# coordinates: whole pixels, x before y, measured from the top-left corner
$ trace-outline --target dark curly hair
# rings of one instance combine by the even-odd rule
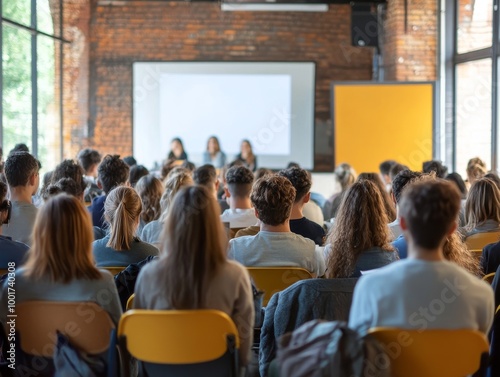
[[[254,181],[254,176],[251,170],[243,166],[233,166],[227,170],[225,177],[226,177],[226,184],[229,191],[232,196],[242,198],[248,197],[250,194],[252,189],[252,185]]]
[[[410,183],[422,176],[422,173],[414,171],[408,170],[403,170],[396,175],[392,181],[392,192],[395,198],[397,203],[399,203],[404,188]]]
[[[206,164],[201,166],[194,170],[193,177],[194,182],[199,185],[207,186],[212,185],[216,182],[217,178],[217,174],[216,170],[214,166],[210,164]]]
[[[102,186],[103,190],[106,194],[116,187],[117,187],[126,183],[129,177],[129,166],[121,159],[119,155],[106,155],[103,159],[101,163],[98,168],[98,180]]]
[[[293,203],[295,202],[296,190],[288,179],[280,176],[275,175],[273,176],[266,176],[256,181],[250,197],[252,204],[258,213],[258,217],[263,224],[274,226],[283,224],[290,216]]]
[[[437,177],[440,178],[445,178],[447,173],[447,167],[443,165],[441,161],[433,160],[429,160],[431,161],[425,161],[423,164],[423,173],[429,173],[433,171],[435,172]]]
[[[66,159],[61,162],[55,169],[52,173],[50,181],[50,184],[54,184],[58,182],[61,178],[71,178],[74,182],[76,184],[77,192],[75,196],[79,196],[85,191],[86,185],[84,178],[84,171],[81,165],[74,160]]]
[[[42,198],[46,201],[51,197],[57,195],[61,193],[65,193],[72,196],[79,197],[82,193],[79,186],[73,179],[69,178],[61,178],[55,183],[50,184],[42,193]]]
[[[305,170],[299,167],[290,167],[279,172],[278,175],[287,178],[292,184],[296,191],[295,203],[303,199],[304,196],[308,194],[310,190],[312,185],[312,181],[309,173]]]
[[[143,177],[148,175],[149,174],[149,170],[145,167],[142,165],[137,165],[137,164],[130,167],[129,178],[130,186],[135,187],[138,181]]]

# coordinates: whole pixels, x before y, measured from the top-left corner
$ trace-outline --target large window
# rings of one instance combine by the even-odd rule
[[[62,58],[61,17],[63,0],[1,0],[2,27],[1,32],[1,71],[2,79],[0,84],[1,102],[0,133],[0,143],[6,155],[17,143],[25,143],[33,154],[38,157],[45,168],[52,169],[60,161],[62,154],[62,111],[62,71],[61,66]]]

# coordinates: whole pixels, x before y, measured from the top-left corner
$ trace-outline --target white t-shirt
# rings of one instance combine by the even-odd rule
[[[270,232],[261,230],[256,236],[244,236],[230,240],[229,244],[228,257],[235,260],[248,267],[301,267],[306,269],[317,276],[323,275],[325,271],[325,261],[323,255],[323,249],[315,244],[313,241],[291,232]]]
[[[410,258],[395,262],[361,277],[355,288],[348,326],[364,334],[371,328],[382,326],[421,330],[429,328],[460,329],[475,329],[487,334],[492,324],[494,313],[494,297],[492,288],[487,284],[452,262],[446,261],[433,262]]]
[[[258,221],[255,215],[253,208],[247,209],[240,209],[228,209],[223,212],[221,216],[221,221],[230,223],[230,228],[244,228],[255,225],[259,222]]]
[[[10,222],[2,227],[2,231],[3,235],[11,237],[14,240],[25,244],[31,247],[31,235],[35,222],[38,209],[34,204],[17,201],[12,201],[12,209]]]
[[[392,234],[392,240],[394,240],[398,238],[403,232],[400,225],[399,219],[396,219],[396,220],[388,224],[388,226]]]

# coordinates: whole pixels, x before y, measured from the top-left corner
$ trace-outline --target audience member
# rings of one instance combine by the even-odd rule
[[[84,170],[84,177],[86,184],[86,188],[84,194],[84,202],[91,202],[96,197],[102,195],[102,191],[97,184],[98,166],[101,161],[101,156],[97,150],[87,148],[80,151],[77,156],[77,159]]]
[[[500,231],[500,191],[494,182],[485,178],[474,181],[471,187],[465,205],[465,215],[466,225],[460,229],[465,238],[477,233],[496,231]]]
[[[179,138],[173,138],[171,142],[171,150],[168,155],[167,159],[170,160],[187,160],[188,158],[187,153],[185,152],[183,144],[181,139]]]
[[[4,235],[12,238],[14,240],[31,246],[31,233],[33,229],[37,212],[37,208],[32,203],[32,196],[37,192],[39,184],[39,164],[35,157],[27,152],[16,152],[8,156],[5,165],[5,173],[8,183],[10,193],[11,205],[11,219],[7,227],[2,228]]]
[[[375,185],[379,190],[383,199],[384,207],[389,223],[396,219],[396,210],[395,205],[389,194],[386,189],[381,179],[379,174],[375,173],[361,173],[357,179],[358,181],[363,180],[368,180],[375,184]]]
[[[137,263],[151,255],[158,255],[158,249],[154,246],[147,243],[143,242],[135,236],[136,234],[142,207],[141,199],[133,188],[124,186],[119,186],[112,190],[107,196],[104,208],[106,221],[110,224],[110,233],[103,238],[93,242],[93,253],[96,261],[96,265],[100,267],[127,266],[133,263]]]
[[[78,200],[83,201],[83,193],[81,190],[81,186],[78,186],[73,179],[69,178],[61,178],[56,182],[47,186],[42,195],[44,202],[48,201],[52,197],[57,195],[63,193],[76,197]]]
[[[467,176],[467,180],[470,186],[477,180],[484,177],[484,176],[487,172],[487,170],[486,163],[478,157],[476,157],[469,160],[467,166],[466,170]]]
[[[335,217],[339,208],[343,196],[347,189],[356,181],[357,175],[354,169],[350,165],[346,163],[341,163],[334,171],[334,179],[339,183],[341,187],[341,191],[331,196],[325,203],[323,207],[323,211],[325,222]]]
[[[481,270],[479,261],[473,253],[468,248],[466,244],[463,240],[459,232],[457,230],[445,239],[443,247],[443,257],[447,260],[454,263],[468,271],[472,274],[476,276],[481,277],[484,275]]]
[[[150,174],[139,179],[135,187],[135,189],[140,197],[142,202],[142,210],[140,216],[140,224],[136,233],[141,236],[144,226],[154,220],[158,220],[161,214],[161,209],[160,202],[164,189],[163,185],[159,179]]]
[[[280,176],[266,176],[255,182],[251,195],[251,202],[255,210],[255,215],[260,221],[260,232],[254,236],[246,236],[233,239],[229,242],[229,257],[238,261],[246,266],[288,266],[305,268],[315,276],[322,276],[325,270],[325,265],[321,248],[315,246],[314,242],[290,231],[289,219],[296,194],[293,186],[288,179]]]
[[[11,204],[9,200],[7,200],[7,185],[0,181],[0,269],[6,269],[9,267],[8,263],[13,262],[15,263],[15,267],[20,267],[29,248],[28,246],[22,243],[15,241],[10,237],[2,236],[2,225],[9,223],[11,211]]]
[[[28,146],[24,143],[17,143],[10,151],[8,155],[8,157],[13,154],[16,153],[21,152],[25,152],[29,153],[30,151]]]
[[[254,155],[252,147],[250,141],[245,139],[241,142],[240,151],[235,160],[244,163],[242,164],[253,172],[257,171],[257,157]]]
[[[254,173],[254,177],[255,181],[265,176],[275,174],[270,169],[264,168],[258,168]]]
[[[135,188],[136,185],[139,180],[143,177],[148,175],[149,174],[149,170],[145,167],[142,165],[138,165],[136,164],[130,167],[129,178],[129,182],[131,186],[131,187]]]
[[[253,173],[247,168],[243,166],[235,166],[228,169],[225,176],[226,186],[224,189],[226,200],[230,207],[221,214],[221,221],[229,223],[231,228],[245,228],[251,226],[255,226],[258,222],[250,199],[250,195],[252,190],[252,186],[254,179]]]
[[[178,191],[183,187],[193,185],[193,180],[190,173],[186,170],[181,168],[176,168],[170,172],[166,180],[163,194],[160,201],[161,210],[161,214],[158,220],[154,220],[144,226],[141,235],[141,239],[160,248],[160,238],[164,223],[169,213],[170,205]]]
[[[496,172],[489,172],[483,177],[492,180],[500,190],[500,178]]]
[[[355,288],[349,319],[349,326],[364,335],[370,328],[382,326],[424,330],[430,328],[463,329],[472,329],[487,333],[493,321],[494,307],[493,293],[490,286],[455,264],[444,260],[442,247],[445,241],[456,229],[456,221],[460,207],[460,194],[453,184],[447,181],[439,180],[413,184],[405,190],[400,203],[401,226],[408,240],[408,258],[397,262],[361,277]]]
[[[203,155],[203,163],[212,165],[216,168],[222,168],[226,163],[226,156],[224,152],[222,152],[218,138],[212,135],[208,140],[206,150]]]
[[[193,180],[195,184],[200,185],[207,187],[210,192],[214,195],[214,198],[217,198],[217,193],[219,185],[219,181],[218,179],[216,170],[214,166],[210,164],[206,164],[199,167],[194,171],[193,176]]]
[[[195,164],[185,159],[179,167],[184,169],[188,171],[191,175],[196,169],[196,168]]]
[[[380,162],[379,169],[381,178],[386,188],[386,191],[389,192],[391,187],[391,183],[392,181],[390,175],[390,171],[393,165],[395,165],[397,162],[393,160],[386,160],[381,163]]]
[[[121,160],[119,155],[106,155],[98,167],[98,185],[102,189],[105,195],[94,198],[91,205],[88,208],[92,215],[93,225],[102,228],[106,228],[109,226],[105,223],[104,214],[104,205],[108,193],[115,188],[127,183],[129,176],[129,166],[122,160]]]
[[[323,228],[314,222],[306,218],[303,213],[303,209],[306,203],[308,203],[310,199],[310,190],[312,186],[312,182],[309,173],[305,170],[298,167],[293,167],[281,171],[277,174],[288,179],[292,184],[296,191],[295,201],[292,207],[290,220],[289,223],[291,231],[304,237],[310,239],[320,246],[324,244],[325,236],[325,232]]]
[[[465,183],[459,173],[453,172],[454,173],[450,173],[444,178],[447,180],[452,182],[456,185],[460,192],[462,201],[465,202],[466,196],[467,198],[468,191],[466,186]]]
[[[50,183],[55,184],[63,178],[69,178],[73,180],[76,185],[77,192],[76,192],[75,196],[83,202],[84,196],[84,192],[87,186],[84,177],[84,170],[79,163],[73,160],[66,159],[56,166],[55,170],[52,172],[51,177]]]
[[[355,183],[346,191],[334,224],[328,236],[325,252],[327,256],[327,266],[326,277],[331,278],[342,278],[359,277],[365,271],[379,268],[398,260],[397,253],[390,244],[390,232],[387,226],[388,223],[380,190],[370,181],[362,180]]]
[[[83,204],[74,197],[62,194],[52,198],[43,205],[39,212],[33,233],[33,243],[26,262],[22,268],[17,269],[15,282],[16,294],[16,305],[24,301],[43,300],[56,301],[88,301],[95,302],[108,312],[113,321],[117,326],[122,312],[113,276],[109,272],[96,269],[92,255],[92,228],[90,216]],[[7,306],[3,304],[0,308],[0,320],[5,324]],[[7,284],[4,284],[1,302],[7,302]]]
[[[254,321],[254,309],[252,291],[248,271],[237,263],[227,260],[226,253],[227,242],[219,217],[219,209],[214,197],[206,188],[200,186],[184,187],[176,196],[171,206],[170,214],[165,223],[162,240],[162,254],[158,261],[153,261],[145,266],[138,277],[135,294],[134,307],[139,309],[160,310],[175,309],[179,310],[202,309],[214,309],[222,311],[231,317],[237,327],[240,338],[239,356],[242,365],[246,365],[250,359]]]
[[[137,163],[136,159],[132,156],[127,156],[123,158],[123,161],[131,168],[136,165],[137,165]]]
[[[406,170],[410,170],[408,167],[402,164],[398,163],[397,163],[392,166],[389,175],[390,175],[391,183],[396,176],[398,174],[402,171]]]
[[[423,168],[422,170],[424,174],[433,172],[435,173],[437,178],[439,178],[443,179],[446,177],[447,173],[447,167],[443,165],[441,161],[433,160],[429,160],[431,161],[425,161],[423,164]]]

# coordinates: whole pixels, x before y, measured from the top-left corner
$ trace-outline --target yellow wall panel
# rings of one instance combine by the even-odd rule
[[[357,172],[378,172],[378,167],[381,161],[392,159],[409,166],[412,170],[422,170],[422,162],[432,159],[433,145],[434,103],[434,83],[360,83],[350,84],[338,82],[332,84],[332,103],[334,126],[334,132],[335,164],[346,162],[352,165]]]

